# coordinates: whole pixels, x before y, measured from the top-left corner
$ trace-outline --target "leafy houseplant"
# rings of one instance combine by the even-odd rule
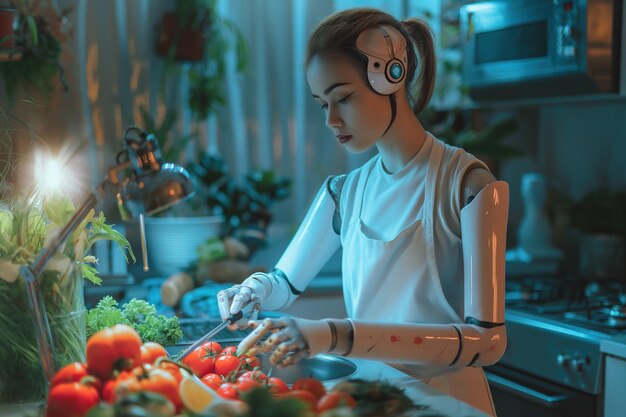
[[[501,160],[520,156],[522,151],[501,142],[518,129],[517,123],[511,119],[502,120],[488,125],[480,130],[476,130],[467,122],[467,118],[463,111],[459,110],[451,111],[438,111],[430,106],[422,114],[420,118],[427,129],[439,138],[454,146],[460,147],[482,159],[489,165]]]
[[[4,365],[0,370],[0,403],[40,400],[45,396],[47,385],[41,366],[23,277],[18,273],[21,266],[32,264],[43,247],[71,218],[75,210],[69,197],[58,194],[48,197],[32,191],[3,201],[0,210],[0,359]],[[98,285],[101,281],[93,264],[98,261],[88,251],[97,240],[110,240],[115,242],[135,260],[126,238],[108,225],[102,213],[96,215],[93,210],[53,257],[37,280],[44,302],[53,342],[55,366],[59,367],[74,361],[84,361],[86,337],[85,318],[85,307],[83,299],[83,279],[88,279]]]
[[[194,117],[204,119],[226,101],[223,91],[224,80],[227,69],[227,53],[231,46],[235,48],[237,59],[236,71],[241,71],[246,66],[246,48],[242,34],[231,21],[220,16],[217,10],[216,0],[177,0],[173,11],[164,14],[158,28],[156,51],[166,58],[166,68],[163,74],[163,83],[173,71],[181,69],[180,62],[191,62],[187,75],[189,79],[188,105]]]
[[[286,199],[290,195],[292,182],[289,178],[277,176],[273,170],[251,170],[242,181],[238,181],[229,175],[229,167],[220,155],[205,155],[200,161],[189,165],[189,170],[200,182],[200,193],[209,209],[224,216],[226,225],[226,234],[236,236],[253,249],[264,244],[264,238],[267,228],[272,220],[271,207],[274,202]]]
[[[51,0],[22,0],[14,3],[18,13],[18,24],[14,36],[15,47],[21,52],[21,58],[0,62],[0,74],[3,78],[8,96],[13,100],[18,87],[30,88],[34,87],[42,93],[47,99],[54,90],[54,77],[59,76],[64,89],[67,90],[67,84],[64,77],[64,71],[60,61],[64,43],[69,36],[68,16],[71,11],[69,8],[58,12]]]

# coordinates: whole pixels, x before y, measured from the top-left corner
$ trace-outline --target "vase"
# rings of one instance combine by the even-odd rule
[[[12,283],[0,280],[0,360],[3,365],[0,369],[0,404],[37,402],[45,400],[48,389],[48,382],[41,364],[40,353],[37,346],[32,318],[26,293],[26,285],[21,276]],[[84,303],[83,282],[80,263],[72,262],[65,258],[58,262],[53,262],[38,278],[38,287],[41,292],[51,336],[53,349],[52,355],[55,371],[72,362],[86,362],[86,311]]]

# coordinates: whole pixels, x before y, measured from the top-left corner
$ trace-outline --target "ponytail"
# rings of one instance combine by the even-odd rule
[[[419,58],[413,62],[409,62],[408,74],[414,74],[416,68],[419,64],[419,74],[416,82],[411,85],[410,80],[407,80],[407,89],[409,96],[413,98],[413,110],[417,117],[427,106],[432,95],[434,88],[436,74],[435,53],[435,47],[432,33],[427,23],[420,19],[412,19],[402,22],[402,25],[408,35],[413,39]]]

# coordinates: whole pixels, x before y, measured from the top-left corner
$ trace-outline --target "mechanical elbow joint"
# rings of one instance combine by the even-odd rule
[[[455,366],[486,366],[494,364],[501,358],[505,351],[507,342],[506,331],[505,325],[500,324],[486,327],[484,323],[480,325],[473,324],[455,325],[455,327],[460,334],[460,351]]]

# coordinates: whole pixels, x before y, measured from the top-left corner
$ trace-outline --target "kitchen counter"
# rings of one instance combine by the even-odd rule
[[[626,335],[621,335],[609,340],[602,340],[600,348],[605,356],[604,365],[605,363],[604,382],[604,416],[609,417],[623,415],[623,411],[626,407],[626,398],[624,395],[624,378],[626,374]]]

